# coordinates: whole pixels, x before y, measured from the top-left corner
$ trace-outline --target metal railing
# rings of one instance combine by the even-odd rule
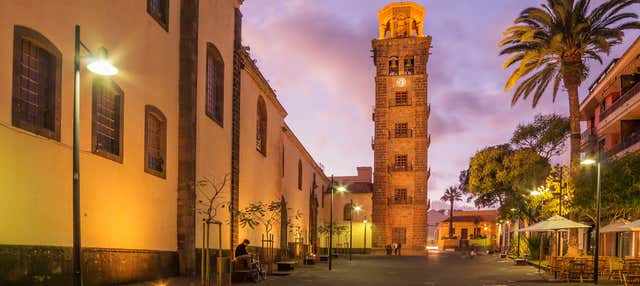
[[[410,106],[412,105],[412,101],[411,98],[407,98],[407,100],[402,100],[390,99],[389,102],[388,106],[391,108],[391,107]]]
[[[402,205],[413,204],[413,197],[409,196],[407,197],[389,197],[388,200],[388,205]]]
[[[397,132],[400,130],[389,131],[389,138],[409,138],[413,137],[412,129],[407,129],[403,131],[405,132]]]
[[[640,93],[640,82],[638,82],[632,87],[627,91],[619,98],[608,108],[600,115],[600,121],[601,121],[618,109],[625,103],[639,93]]]
[[[605,151],[605,157],[611,157],[615,155],[633,145],[639,142],[640,142],[640,130],[639,130],[632,133],[626,137],[622,139],[621,143],[620,143],[609,149]]]
[[[408,164],[393,164],[388,166],[388,172],[406,172],[411,171],[413,170],[413,166],[411,164],[407,163]]]

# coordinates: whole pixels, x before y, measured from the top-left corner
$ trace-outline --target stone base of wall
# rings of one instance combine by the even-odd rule
[[[174,276],[178,274],[178,258],[176,252],[168,251],[92,248],[84,248],[82,258],[84,285],[106,285],[154,280]],[[25,285],[72,285],[72,247],[36,246],[8,245],[0,245],[0,285],[20,286]]]

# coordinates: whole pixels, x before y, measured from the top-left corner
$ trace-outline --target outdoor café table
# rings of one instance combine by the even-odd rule
[[[627,269],[626,273],[623,274],[623,277],[624,285],[640,285],[640,263],[628,263],[629,265]]]

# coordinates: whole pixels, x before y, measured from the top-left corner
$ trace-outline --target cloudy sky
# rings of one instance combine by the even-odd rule
[[[392,1],[367,0],[248,0],[242,5],[243,21],[243,44],[250,47],[250,52],[276,92],[289,114],[286,121],[315,158],[324,165],[326,174],[347,175],[354,174],[356,166],[372,166],[373,158],[370,142],[373,131],[371,112],[374,101],[374,68],[371,56],[371,40],[378,35],[377,11]],[[426,8],[424,32],[432,36],[432,54],[428,64],[429,82],[428,96],[432,105],[429,126],[433,139],[428,158],[432,173],[429,183],[429,197],[434,201],[440,198],[445,188],[456,183],[459,172],[467,167],[470,156],[483,147],[507,142],[517,124],[531,121],[535,114],[555,112],[567,114],[567,96],[559,96],[555,104],[549,100],[542,101],[536,109],[531,109],[531,101],[524,101],[514,107],[510,106],[510,93],[503,90],[508,73],[501,68],[504,57],[499,57],[497,44],[504,29],[509,26],[522,9],[541,2],[530,0],[459,0],[453,1],[431,0],[418,2]],[[605,64],[622,53],[639,34],[628,32],[624,44],[613,49]],[[585,96],[586,88],[605,66],[593,62],[590,77],[583,85],[581,99]]]

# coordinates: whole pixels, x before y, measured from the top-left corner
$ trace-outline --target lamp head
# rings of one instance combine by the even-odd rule
[[[583,160],[579,163],[582,165],[592,165],[596,163],[597,163],[595,159],[588,158]]]
[[[342,193],[347,191],[347,188],[343,185],[341,185],[337,187],[336,190],[338,193]]]
[[[100,48],[97,54],[89,57],[89,62],[86,67],[92,72],[101,75],[106,76],[110,76],[114,75],[118,73],[118,69],[109,62],[108,59],[107,50],[104,48]]]
[[[530,195],[537,196],[541,194],[541,192],[537,190],[534,190],[529,193],[532,194]]]
[[[354,207],[354,211],[359,212],[362,210],[362,207],[358,205],[357,205],[355,206]]]

